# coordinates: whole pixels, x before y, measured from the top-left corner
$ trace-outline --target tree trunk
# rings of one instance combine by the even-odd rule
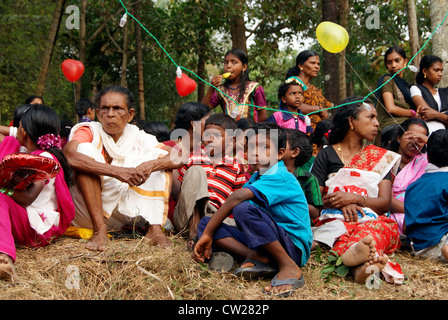
[[[339,103],[339,83],[338,68],[334,67],[338,65],[337,55],[324,50],[323,57],[324,61],[323,62],[324,80],[325,78],[324,87],[324,91],[325,97],[335,105]],[[322,21],[330,21],[338,24],[338,13],[337,0],[322,0]]]
[[[420,43],[418,29],[416,9],[415,0],[406,0],[408,20],[409,35],[409,39],[411,51],[411,55],[410,59],[416,55],[420,48]],[[421,57],[421,53],[415,57],[411,63],[412,64],[418,67],[420,63]]]
[[[346,51],[345,49],[338,55],[338,70],[339,82],[338,80],[339,88],[339,101],[343,101],[347,96],[346,73],[346,63],[345,59],[346,55]],[[348,22],[349,0],[339,0],[339,23],[342,27],[347,28]]]
[[[128,53],[129,40],[128,31],[129,24],[132,22],[130,21],[129,20],[123,28],[123,48],[122,55],[121,76],[121,86],[126,87],[127,87],[127,78],[126,80],[127,74]]]
[[[200,78],[204,78],[205,70],[206,59],[205,55],[206,45],[206,27],[201,27],[203,28],[199,28],[198,45],[198,59],[197,74]],[[199,81],[198,86],[198,102],[201,102],[205,94],[205,85],[203,81]],[[201,11],[201,22],[206,25],[207,13],[205,5]]]
[[[246,30],[244,19],[244,6],[245,0],[233,0],[232,3],[233,12],[230,17],[230,31],[232,42],[232,48],[235,49],[235,48],[243,50],[247,53]]]
[[[446,40],[448,36],[448,21],[445,21],[445,24],[439,27],[437,32],[432,36],[432,42],[433,54],[441,58],[446,63],[448,59],[448,43]],[[441,23],[445,15],[448,10],[448,0],[432,0],[430,3],[430,10],[431,30],[435,30],[437,26]],[[442,81],[439,83],[439,87],[444,87],[448,86],[448,76],[446,68],[445,69],[443,75]]]
[[[36,91],[36,95],[43,96],[47,78],[49,72],[50,64],[54,48],[56,41],[59,28],[63,13],[64,8],[65,0],[57,0],[56,6],[51,23],[47,40],[46,48],[43,54],[42,63],[37,85]]]
[[[87,0],[82,0],[81,4],[80,21],[80,40],[79,57],[79,61],[80,61],[85,65],[86,65],[85,61],[86,43],[86,14]],[[81,97],[82,77],[76,83],[76,96],[79,100]]]
[[[138,97],[139,111],[140,119],[145,120],[145,110],[144,89],[144,81],[143,62],[143,58],[142,45],[143,47],[142,38],[142,34],[141,27],[137,26],[135,31],[136,35],[136,54],[137,62],[138,84]],[[134,16],[140,21],[140,16],[139,12],[140,6],[138,3],[135,5]]]

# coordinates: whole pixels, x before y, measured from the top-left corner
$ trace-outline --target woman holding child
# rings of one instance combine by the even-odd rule
[[[356,282],[363,283],[371,275],[366,272],[372,264],[379,271],[387,272],[386,277],[392,276],[398,283],[402,277],[401,272],[392,270],[395,266],[390,262],[387,255],[392,253],[400,247],[399,235],[397,225],[393,220],[383,215],[389,211],[392,193],[391,175],[395,174],[399,165],[400,155],[372,145],[366,145],[365,140],[373,141],[378,133],[379,125],[375,108],[370,101],[361,102],[361,97],[347,98],[343,103],[351,103],[336,110],[329,138],[329,146],[321,150],[317,156],[311,172],[317,177],[323,197],[324,208],[313,231],[314,241],[326,244],[342,256],[343,263],[349,267],[354,267],[353,272]]]

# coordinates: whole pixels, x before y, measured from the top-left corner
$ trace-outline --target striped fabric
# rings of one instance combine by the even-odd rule
[[[204,168],[207,176],[208,184],[208,189],[210,196],[210,204],[219,209],[232,192],[243,187],[245,181],[245,173],[243,165],[239,160],[234,157],[227,156],[223,159],[214,167],[210,159],[204,151],[200,155],[196,154],[191,154],[188,163],[181,168],[178,180],[182,182],[184,175],[189,168],[194,165],[199,165]]]

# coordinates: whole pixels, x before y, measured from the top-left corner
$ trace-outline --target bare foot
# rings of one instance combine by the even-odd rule
[[[384,268],[389,259],[387,255],[383,254],[382,256],[376,257],[372,259],[358,267],[353,270],[353,274],[355,279],[355,282],[363,284],[365,284],[368,277],[374,272],[381,272]]]
[[[3,253],[0,253],[0,279],[7,281],[13,281],[14,276],[15,278],[15,273],[13,261],[9,256]]]
[[[369,235],[363,238],[357,243],[351,246],[342,256],[342,262],[348,267],[360,265],[374,258],[376,251],[375,244],[376,244],[372,236]]]
[[[291,264],[280,269],[277,275],[277,279],[279,280],[294,279],[299,279],[301,276],[301,271],[299,267],[294,263]],[[274,295],[286,292],[292,289],[292,285],[286,285],[276,286],[274,287],[270,284],[264,288],[264,291],[274,294]]]
[[[100,230],[94,232],[92,237],[86,245],[86,248],[93,251],[103,251],[107,248],[106,247],[110,240],[109,240],[107,232],[107,228],[104,224],[100,229]]]
[[[167,238],[162,229],[160,225],[150,225],[149,229],[146,235],[145,234],[145,239],[148,240],[151,245],[159,245],[166,248],[171,248],[172,246],[172,242]]]
[[[448,260],[448,245],[446,245],[442,247],[441,252],[442,256],[446,259]]]

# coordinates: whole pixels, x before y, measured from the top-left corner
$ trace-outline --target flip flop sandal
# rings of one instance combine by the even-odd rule
[[[187,250],[191,252],[193,251],[195,245],[198,240],[198,237],[194,237],[196,238],[190,238],[188,241],[187,239],[186,247],[187,245]]]
[[[274,266],[267,264],[263,263],[260,261],[252,259],[247,259],[241,264],[243,265],[246,263],[250,262],[255,265],[251,267],[241,267],[235,270],[233,274],[237,276],[240,276],[248,280],[255,278],[260,278],[269,277],[273,275],[278,272],[278,269]]]
[[[271,285],[272,287],[276,287],[284,285],[292,285],[292,288],[287,291],[275,294],[273,294],[277,297],[287,297],[291,296],[294,292],[296,290],[304,286],[305,282],[304,278],[302,275],[299,279],[295,278],[291,278],[282,280],[278,280],[276,274],[275,276],[271,281]],[[269,292],[268,292],[263,289],[263,293],[270,295],[273,293]]]
[[[214,252],[211,257],[208,263],[209,269],[215,271],[224,272],[228,272],[233,268],[235,260],[234,259],[231,255],[225,252]]]

